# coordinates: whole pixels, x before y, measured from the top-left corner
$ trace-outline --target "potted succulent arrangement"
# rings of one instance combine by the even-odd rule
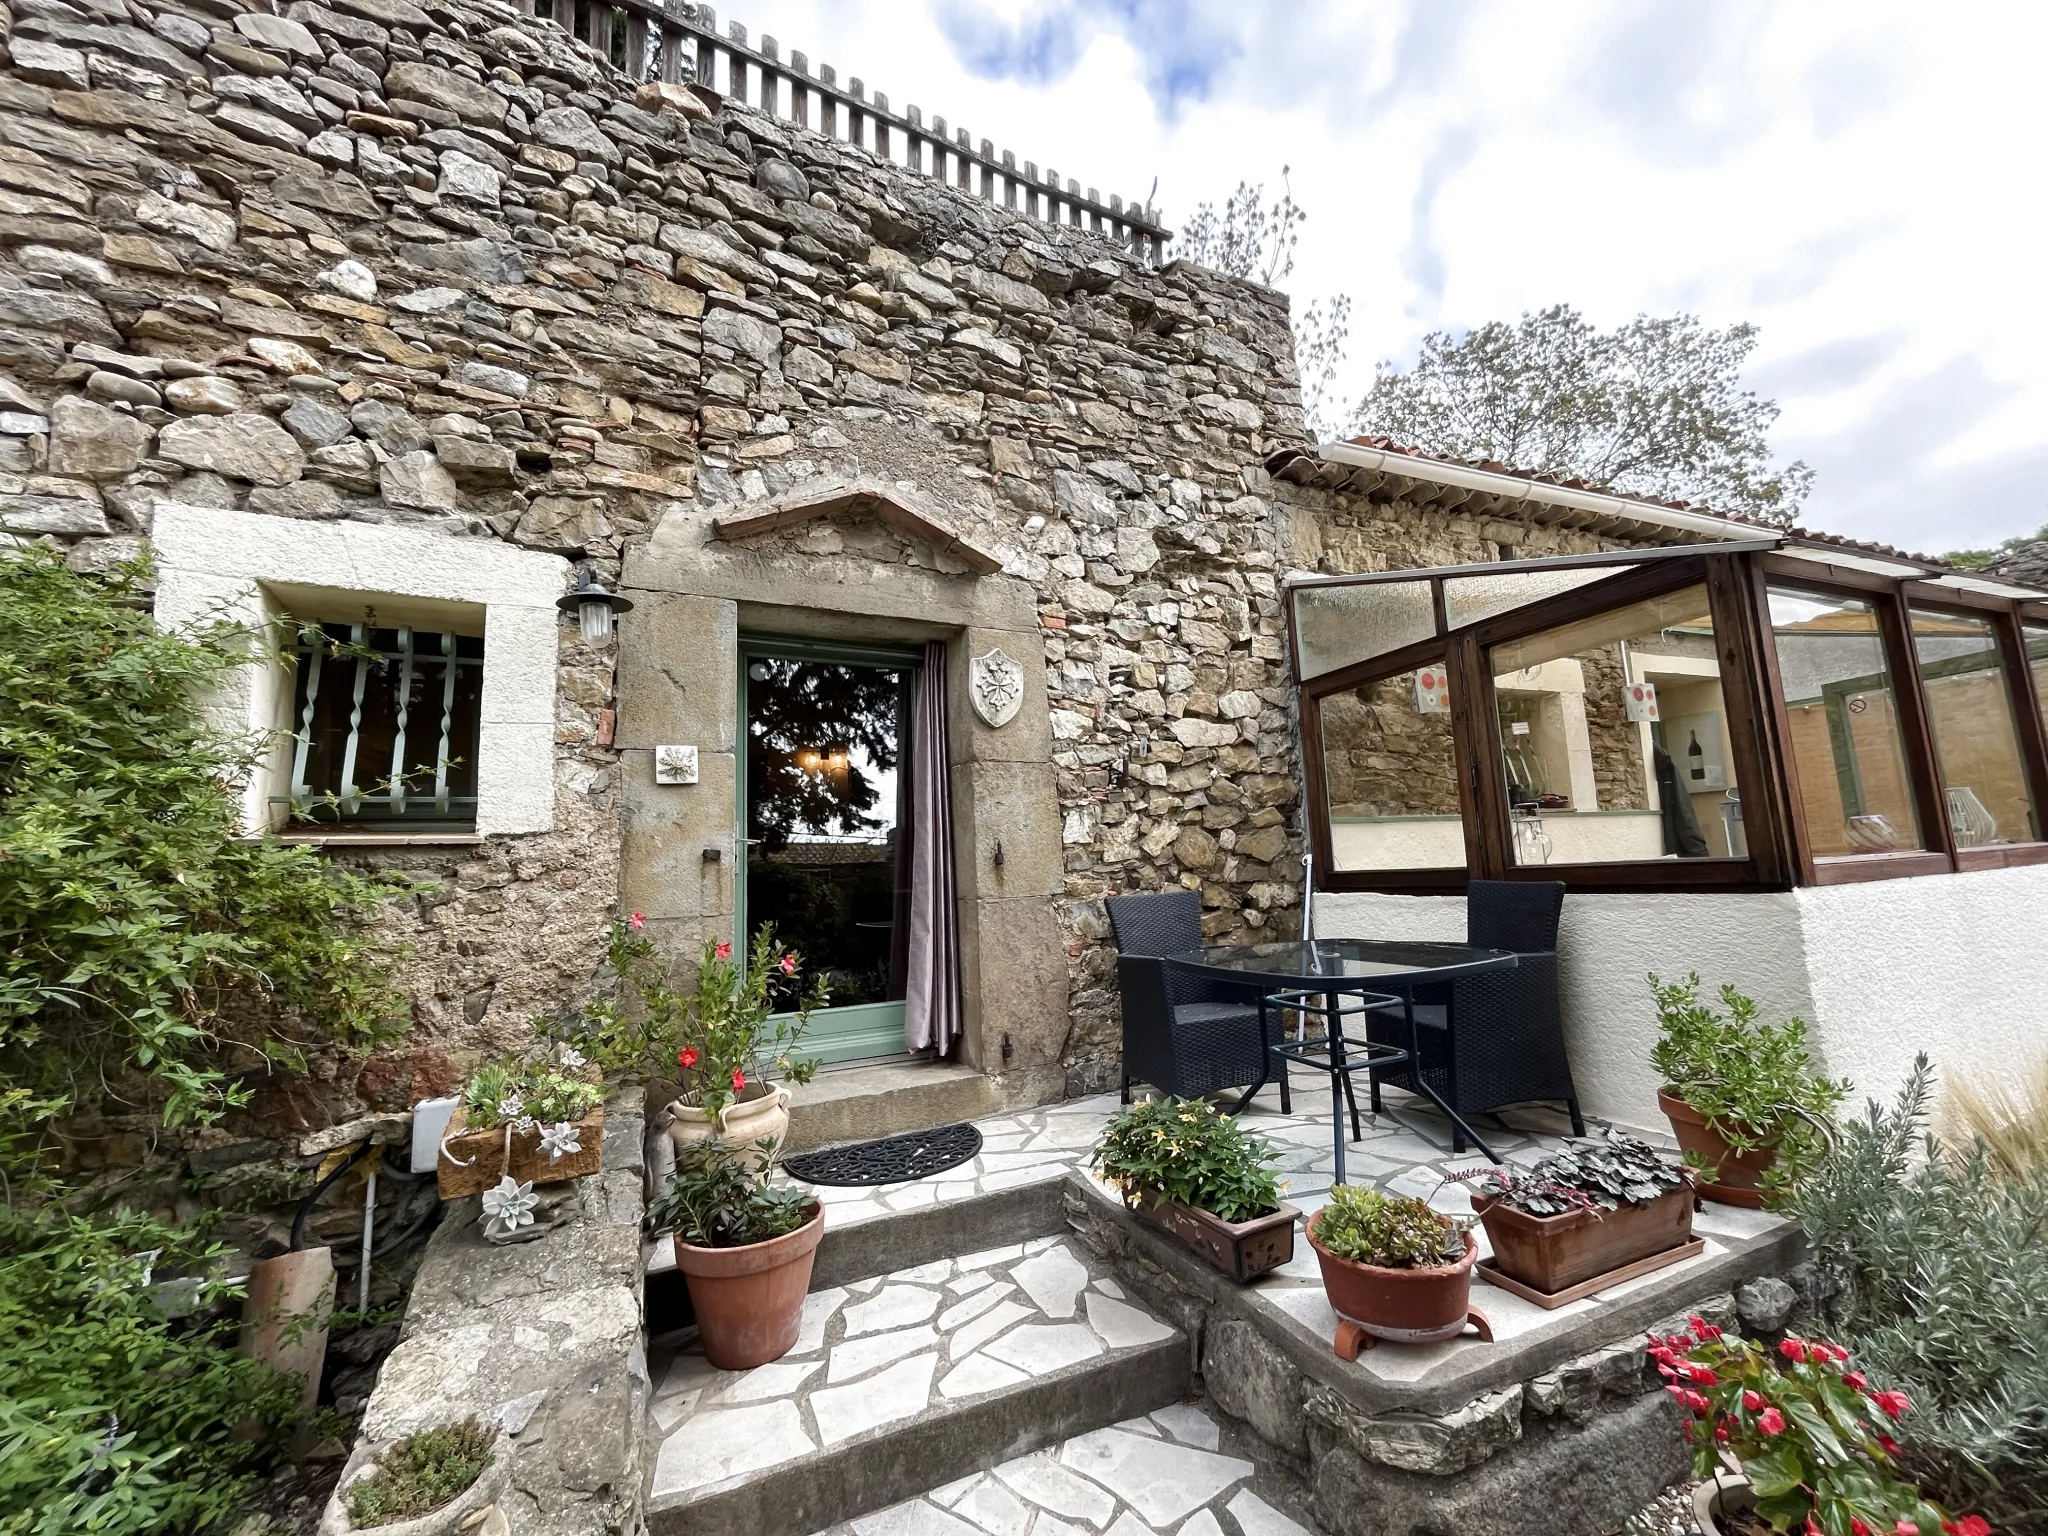
[[[345,1471],[320,1526],[320,1536],[344,1536],[350,1532],[374,1530],[381,1536],[444,1536],[457,1531],[486,1532],[489,1511],[505,1481],[506,1459],[497,1454],[498,1425],[472,1417],[416,1431],[372,1454],[360,1453]]]
[[[458,1199],[510,1181],[513,1185],[560,1182],[598,1171],[602,1156],[603,1086],[597,1071],[573,1046],[555,1042],[531,1054],[500,1057],[478,1066],[467,1082],[442,1139],[436,1173],[441,1199]]]
[[[791,1085],[809,1083],[819,1063],[794,1056],[811,1012],[827,1003],[825,979],[802,980],[799,955],[779,947],[769,924],[758,929],[741,965],[729,941],[707,941],[700,955],[693,990],[686,993],[676,986],[643,931],[645,919],[637,913],[611,927],[609,961],[637,1005],[630,1019],[613,1002],[596,1002],[585,1012],[609,1060],[635,1056],[659,1062],[680,1091],[667,1107],[669,1135],[677,1146],[716,1137],[740,1160],[758,1165],[761,1144],[779,1147],[787,1132]]]
[[[675,1169],[648,1211],[649,1228],[672,1231],[676,1263],[685,1278],[706,1359],[719,1370],[744,1370],[776,1360],[794,1346],[824,1221],[823,1205],[799,1189],[769,1184],[775,1149],[771,1143],[757,1148],[757,1166],[742,1163],[718,1137],[708,1137],[679,1146]]]
[[[1725,1014],[1700,998],[1696,973],[1675,984],[1649,977],[1660,1019],[1660,1036],[1651,1057],[1663,1083],[1657,1098],[1690,1165],[1702,1173],[1701,1192],[1708,1200],[1755,1209],[1762,1206],[1767,1182],[1793,1179],[1832,1133],[1830,1117],[1849,1087],[1816,1073],[1806,1045],[1806,1024],[1797,1016],[1778,1026],[1759,1022],[1757,1004],[1729,984],[1719,992]]]
[[[1336,1341],[1337,1354],[1349,1359],[1378,1340],[1405,1343],[1433,1343],[1455,1338],[1471,1321],[1484,1339],[1491,1339],[1490,1325],[1468,1302],[1477,1246],[1469,1232],[1419,1199],[1386,1194],[1370,1188],[1340,1185],[1331,1189],[1329,1202],[1308,1219],[1306,1235],[1318,1258],[1329,1303],[1344,1321]]]
[[[1166,1097],[1141,1103],[1111,1119],[1090,1161],[1140,1218],[1169,1232],[1206,1261],[1242,1282],[1291,1261],[1294,1250],[1294,1225],[1301,1212],[1280,1200],[1272,1147],[1206,1101]]]
[[[1778,1533],[1820,1533],[1824,1536],[1892,1536],[1897,1533],[1991,1536],[1991,1526],[1979,1515],[1952,1516],[1899,1476],[1900,1446],[1889,1430],[1912,1407],[1904,1392],[1878,1389],[1850,1365],[1849,1351],[1831,1343],[1787,1337],[1778,1347],[1776,1362],[1756,1343],[1726,1335],[1696,1315],[1684,1332],[1650,1339],[1647,1351],[1670,1394],[1690,1413],[1683,1430],[1693,1455],[1696,1517],[1707,1536],[1774,1536]]]
[[[1472,1188],[1473,1201],[1494,1253],[1478,1266],[1483,1279],[1552,1309],[1591,1291],[1676,1261],[1697,1249],[1691,1236],[1695,1197],[1689,1178],[1677,1161],[1638,1139],[1618,1135],[1599,1140],[1574,1142],[1525,1170],[1492,1167],[1451,1175]]]

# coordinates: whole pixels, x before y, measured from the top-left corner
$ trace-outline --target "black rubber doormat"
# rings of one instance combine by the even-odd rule
[[[973,1124],[961,1123],[784,1158],[783,1166],[792,1177],[814,1185],[863,1186],[917,1180],[951,1169],[975,1157],[982,1147],[982,1135]]]

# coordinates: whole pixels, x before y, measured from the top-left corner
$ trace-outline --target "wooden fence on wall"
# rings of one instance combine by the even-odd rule
[[[710,5],[661,3],[657,0],[525,0],[534,14],[554,19],[637,80],[692,81],[769,114],[867,148],[877,156],[1045,222],[1091,230],[1157,265],[1172,235],[1144,203],[1112,194],[1105,202],[1097,190],[1026,161],[1020,169],[1014,155],[935,115],[928,123],[916,104],[895,113],[885,92],[868,93],[862,79],[850,78],[842,87],[832,64],[822,64],[814,74],[804,53],[792,50],[785,61],[774,37],[749,44],[747,27],[731,21],[721,37]]]

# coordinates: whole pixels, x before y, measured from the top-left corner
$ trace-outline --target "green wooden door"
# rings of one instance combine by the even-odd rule
[[[824,972],[831,987],[830,1006],[813,1013],[800,1053],[830,1064],[903,1052],[903,1005],[908,933],[910,732],[920,650],[834,644],[744,634],[738,673],[742,747],[737,770],[738,930],[744,935],[769,922],[782,943],[800,952],[807,970]]]

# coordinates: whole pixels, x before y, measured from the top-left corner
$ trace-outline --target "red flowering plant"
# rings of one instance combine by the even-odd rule
[[[1903,1392],[1878,1389],[1850,1366],[1849,1352],[1830,1342],[1784,1339],[1775,1362],[1760,1344],[1733,1337],[1695,1315],[1687,1330],[1667,1337],[1652,1336],[1647,1350],[1669,1392],[1692,1416],[1685,1429],[1698,1479],[1709,1479],[1721,1464],[1737,1469],[1748,1479],[1755,1501],[1749,1531],[1823,1536],[1990,1536],[1991,1529],[1981,1516],[1952,1517],[1898,1476],[1899,1445],[1890,1430],[1912,1406]]]
[[[594,1001],[584,1012],[600,1060],[621,1058],[665,1071],[679,1084],[681,1101],[715,1115],[772,1076],[798,1085],[812,1079],[819,1062],[795,1056],[811,1012],[828,1001],[824,977],[802,978],[800,956],[778,945],[770,924],[758,929],[741,963],[729,941],[705,941],[698,960],[694,989],[684,992],[646,934],[638,913],[610,928],[608,957],[627,999]]]

